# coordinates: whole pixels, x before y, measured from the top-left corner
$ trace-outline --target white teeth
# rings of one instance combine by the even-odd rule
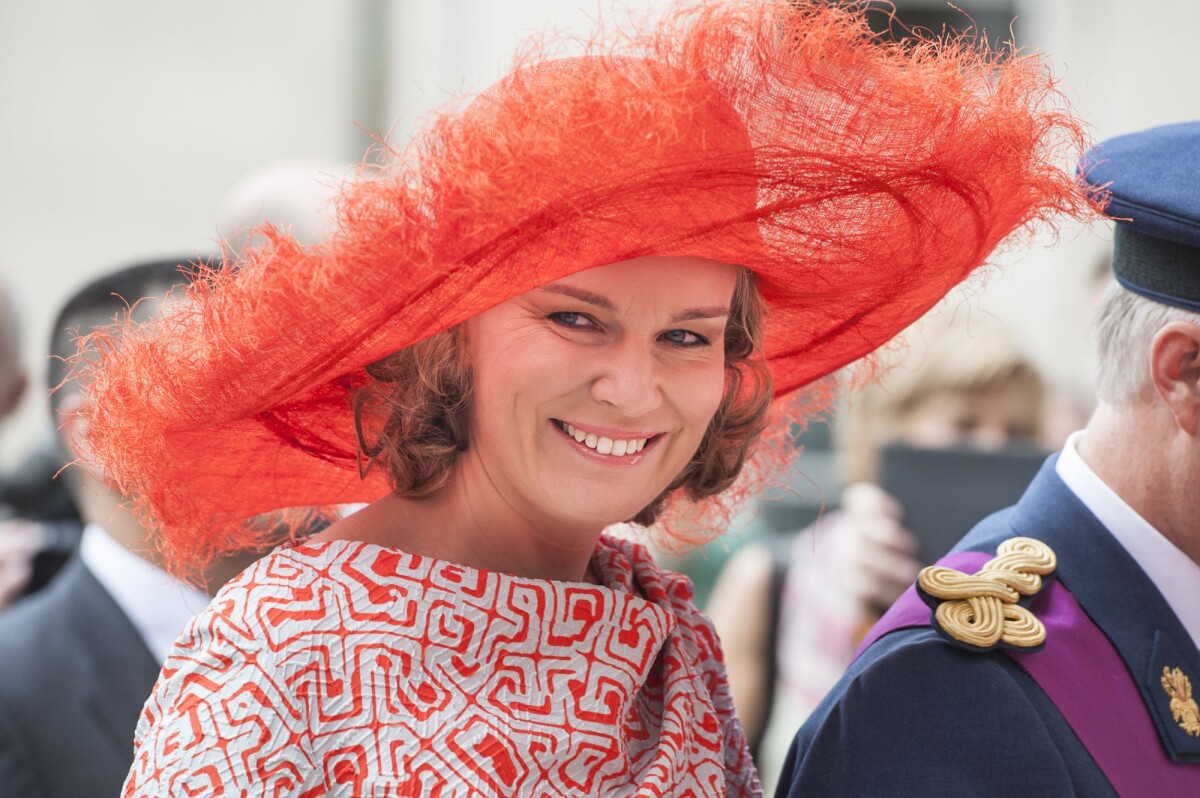
[[[602,454],[618,457],[636,453],[642,451],[648,440],[647,438],[617,440],[600,436],[580,430],[565,422],[559,422],[561,428],[578,442],[582,443]]]

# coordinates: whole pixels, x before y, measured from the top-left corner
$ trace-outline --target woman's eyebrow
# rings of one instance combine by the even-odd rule
[[[699,307],[686,310],[674,315],[671,320],[674,323],[685,321],[727,317],[730,313],[730,307],[718,305],[717,306]]]
[[[603,296],[589,291],[564,285],[549,284],[541,287],[537,290],[568,296],[606,310],[615,310],[615,306],[610,300]],[[730,312],[729,307],[720,305],[687,309],[671,316],[671,323],[694,320],[727,317]]]
[[[615,310],[615,305],[604,296],[580,289],[562,285],[549,284],[540,287],[539,290],[555,293],[571,297],[580,301],[585,302],[606,310]]]

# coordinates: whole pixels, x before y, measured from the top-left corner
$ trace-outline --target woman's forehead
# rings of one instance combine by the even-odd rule
[[[721,302],[728,305],[740,268],[720,261],[688,256],[673,257],[659,256],[646,256],[590,268],[565,277],[544,287],[548,291],[563,293],[587,293],[613,301],[622,298],[653,296],[657,299],[686,304],[703,299],[706,303]]]

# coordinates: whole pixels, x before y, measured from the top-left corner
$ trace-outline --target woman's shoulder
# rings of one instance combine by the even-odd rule
[[[314,589],[339,563],[353,558],[353,553],[342,547],[323,544],[310,545],[298,542],[276,548],[254,562],[234,577],[218,591],[209,607],[210,611],[227,613],[251,602],[296,598]]]
[[[283,638],[302,630],[340,629],[346,621],[348,604],[385,602],[394,595],[398,569],[395,563],[384,563],[391,555],[377,547],[345,541],[328,541],[317,543],[300,542],[279,547],[253,563],[221,588],[206,609],[192,620],[191,629],[219,628],[249,640],[278,645]]]
[[[228,582],[217,595],[225,593],[272,593],[277,592],[304,593],[323,583],[378,581],[383,582],[396,573],[396,568],[380,568],[380,561],[401,558],[404,553],[363,542],[338,539],[327,539],[318,541],[299,540],[279,546],[253,563]]]

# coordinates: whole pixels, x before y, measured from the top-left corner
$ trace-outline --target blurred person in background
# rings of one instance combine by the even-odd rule
[[[16,517],[20,511],[12,505],[8,497],[10,476],[0,477],[0,611],[24,591],[32,573],[32,561],[42,540],[35,523]],[[0,280],[0,436],[7,419],[16,409],[28,386],[28,376],[21,361],[20,344],[20,325],[15,302],[8,287]]]
[[[175,580],[159,567],[154,544],[121,495],[106,485],[102,472],[82,464],[61,474],[86,522],[78,552],[48,587],[0,616],[0,798],[99,798],[117,795],[131,763],[136,720],[172,644],[188,619],[207,605],[210,594]],[[179,259],[138,264],[97,278],[77,291],[61,309],[52,329],[48,384],[60,387],[50,396],[51,411],[59,428],[64,463],[77,459],[86,429],[82,394],[70,378],[66,362],[76,351],[76,338],[129,313],[137,320],[152,317],[173,286],[184,281]],[[215,564],[206,574],[211,592],[250,560],[235,558]]]
[[[800,533],[742,546],[722,571],[708,608],[723,642],[734,701],[749,733],[766,789],[770,792],[797,727],[840,677],[865,633],[918,574],[917,540],[905,524],[905,508],[877,484],[880,451],[892,442],[927,448],[970,448],[991,452],[1015,443],[1033,445],[1039,441],[1044,390],[1041,378],[1000,324],[981,314],[935,312],[910,331],[908,356],[885,376],[856,395],[834,426],[839,472],[844,484],[840,508],[828,511]]]
[[[7,285],[0,280],[0,426],[4,423],[7,417],[14,412],[27,387],[28,378],[21,361],[20,345],[21,341],[20,324],[15,301]]]
[[[246,248],[263,244],[266,240],[261,231],[264,224],[269,224],[276,230],[292,238],[302,246],[312,246],[324,240],[335,226],[333,199],[346,181],[354,178],[355,170],[346,164],[322,159],[291,159],[266,163],[246,174],[231,187],[222,201],[218,217],[218,230],[227,254],[233,259]]]
[[[1079,384],[1056,383],[1049,386],[1043,430],[1043,448],[1048,452],[1058,451],[1064,446],[1068,437],[1085,426],[1096,405],[1096,397],[1090,381]],[[1088,275],[1084,290],[1087,301],[1088,317],[1094,316],[1113,280],[1111,249],[1110,243],[1105,250],[1088,261]],[[1095,363],[1090,361],[1088,371],[1094,371]]]

